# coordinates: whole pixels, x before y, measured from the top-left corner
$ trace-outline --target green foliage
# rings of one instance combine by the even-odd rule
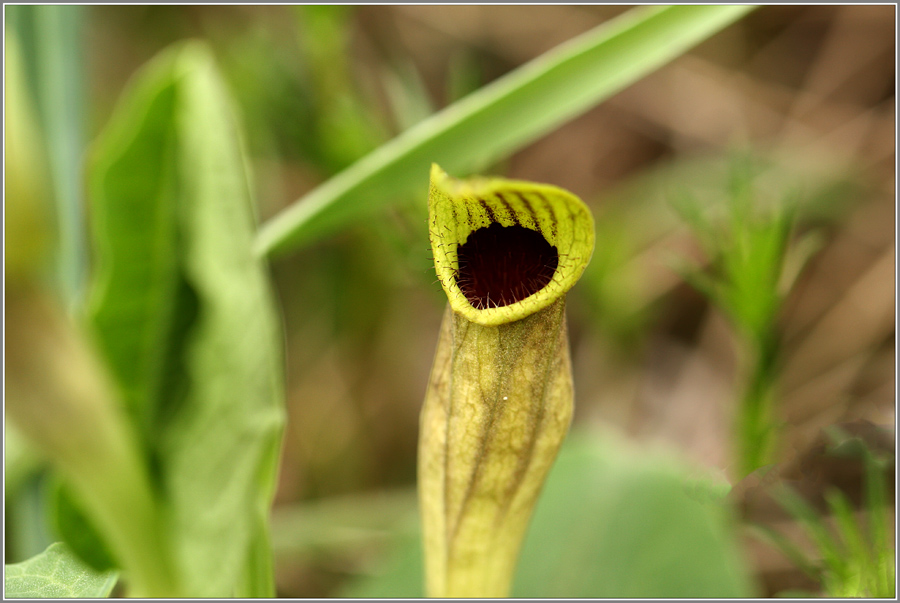
[[[711,209],[719,211],[718,215],[701,207],[695,199],[682,199],[677,208],[702,245],[710,262],[708,272],[682,268],[685,279],[708,298],[712,304],[724,313],[735,328],[741,348],[742,380],[738,416],[735,427],[737,446],[736,456],[740,478],[773,461],[777,443],[777,422],[773,415],[779,359],[777,320],[786,294],[815,247],[813,235],[807,235],[805,242],[790,246],[795,221],[796,199],[768,199],[754,187],[760,168],[750,156],[736,156],[732,161],[730,186],[725,203]]]
[[[105,543],[83,508],[79,505],[77,497],[63,482],[57,480],[49,486],[51,490],[49,505],[51,520],[55,533],[64,540],[65,544],[83,561],[97,571],[107,571],[117,568],[116,562]]]
[[[574,434],[567,456],[561,455],[536,510],[533,526],[526,541],[513,593],[528,597],[693,598],[752,597],[753,588],[739,552],[736,536],[721,495],[722,487],[708,478],[701,478],[696,470],[657,453],[637,453],[615,439],[579,438]]]
[[[861,457],[864,467],[864,494],[865,524],[855,513],[852,505],[842,490],[832,487],[825,492],[826,506],[832,521],[830,522],[790,486],[782,485],[775,493],[777,500],[800,524],[813,543],[819,559],[812,559],[785,537],[772,529],[757,525],[757,531],[780,549],[811,577],[819,581],[826,596],[844,598],[893,598],[895,594],[895,551],[888,541],[889,533],[885,520],[887,492],[884,474],[890,460],[876,457],[859,438],[848,438],[845,434],[833,433],[834,437],[839,439],[832,448],[832,455]]]
[[[5,457],[4,480],[4,493],[7,501],[18,493],[19,489],[27,479],[39,471],[44,464],[43,460],[32,444],[20,432],[13,423],[6,421],[4,425],[4,449]]]
[[[80,304],[87,264],[83,211],[82,155],[84,144],[82,128],[85,87],[82,47],[85,8],[81,6],[52,6],[13,6],[8,8],[10,22],[23,44],[29,86],[39,120],[39,133],[46,149],[49,177],[47,184],[56,206],[58,238],[55,261],[55,275],[64,300],[75,307]]]
[[[115,395],[107,395],[104,376],[81,338],[40,293],[17,288],[15,310],[22,325],[42,326],[40,336],[14,335],[22,361],[15,368],[14,413],[74,487],[57,492],[54,511],[57,528],[83,558],[104,569],[114,563],[126,570],[132,595],[270,596],[273,592],[267,521],[274,488],[283,419],[282,364],[278,321],[263,265],[250,253],[253,231],[252,200],[239,131],[210,54],[202,44],[189,44],[167,51],[138,75],[99,142],[89,172],[97,266],[89,305],[93,336],[117,385]],[[118,417],[117,401],[127,409],[127,425]],[[152,469],[152,485],[146,482],[145,468]]]
[[[425,193],[429,165],[434,162],[460,177],[478,170],[516,150],[634,82],[752,10],[751,6],[675,6],[639,8],[546,54],[450,106],[382,146],[330,180],[265,224],[257,237],[256,247],[261,253],[284,252],[335,231],[384,204],[414,192]]]
[[[353,7],[342,5],[302,5],[294,8],[298,17],[298,38],[305,63],[309,69],[309,88],[313,95],[315,128],[314,138],[318,143],[314,149],[316,158],[329,173],[341,170],[363,155],[373,150],[387,135],[377,127],[378,121],[369,106],[365,105],[355,86],[350,61],[350,46],[348,20],[353,16]]]
[[[273,491],[283,419],[279,326],[264,267],[249,254],[253,231],[252,202],[237,123],[207,48],[194,43],[167,50],[142,72],[123,99],[98,147],[90,178],[98,262],[90,308],[97,340],[120,386],[154,468],[166,512],[184,593],[193,596],[263,595],[272,593],[271,577],[264,579],[256,574],[267,575],[267,515]],[[258,584],[254,592],[235,592],[237,583]]]
[[[47,271],[47,264],[56,252],[56,224],[53,218],[45,148],[40,137],[41,132],[34,107],[33,96],[29,89],[23,53],[19,39],[14,31],[7,31],[4,41],[5,53],[5,104],[4,108],[5,178],[5,199],[4,210],[5,220],[4,257],[5,277],[10,280],[20,281],[38,279]]]
[[[755,592],[738,551],[735,533],[722,498],[722,487],[690,467],[658,453],[636,452],[611,434],[572,433],[563,446],[544,487],[526,538],[513,587],[514,597],[613,598],[653,598],[750,597]],[[349,597],[422,597],[421,542],[403,532],[376,577],[359,580],[340,594]]]
[[[56,543],[51,545],[43,552],[25,561],[5,566],[5,598],[101,598],[109,596],[118,579],[118,573],[114,571],[99,572],[92,569],[81,561],[62,543]]]
[[[734,325],[741,330],[743,335],[761,348],[773,345],[771,330],[784,295],[779,285],[794,218],[787,202],[781,202],[767,207],[753,188],[754,175],[750,158],[737,158],[734,163],[725,215],[715,222],[708,219],[697,204],[683,203],[680,208],[711,259],[711,274],[687,273],[689,280],[728,315]]]

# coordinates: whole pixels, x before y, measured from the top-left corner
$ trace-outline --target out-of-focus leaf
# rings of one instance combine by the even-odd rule
[[[177,201],[175,187],[175,134],[172,119],[175,103],[175,87],[171,71],[174,57],[170,54],[147,66],[122,101],[99,142],[89,174],[95,265],[89,303],[90,318],[97,334],[97,341],[120,387],[123,400],[142,434],[149,440],[156,434],[156,414],[162,394],[172,402],[174,391],[160,391],[165,378],[171,324],[187,310],[178,305],[179,269],[175,209]]]
[[[62,543],[55,543],[38,555],[22,562],[5,566],[5,598],[107,598],[118,580],[118,571],[97,572],[82,562]]]
[[[722,500],[722,488],[708,479],[698,479],[694,470],[661,454],[636,452],[609,434],[582,434],[570,435],[548,477],[526,538],[513,587],[513,596],[544,598],[656,598],[751,597],[754,591]],[[376,577],[360,580],[340,594],[352,597],[417,597],[422,595],[421,541],[404,536],[398,539],[394,553]]]
[[[45,466],[45,459],[11,422],[7,421],[4,424],[4,444],[5,460],[4,471],[5,499],[8,500],[17,493],[19,488],[27,479]]]
[[[35,446],[41,450],[70,485],[82,508],[90,510],[92,523],[100,530],[116,559],[128,573],[130,590],[137,596],[172,596],[176,591],[165,544],[159,505],[151,485],[144,456],[128,420],[121,411],[102,365],[80,331],[65,314],[53,296],[36,287],[8,288],[6,296],[6,345],[15,352],[6,356],[6,412]]]
[[[185,595],[198,597],[272,595],[271,575],[265,576],[269,552],[265,534],[273,491],[283,422],[280,327],[264,267],[251,253],[254,218],[242,144],[229,98],[206,46],[192,42],[163,53],[141,72],[132,90],[126,95],[99,146],[97,162],[92,172],[92,202],[96,210],[98,270],[92,305],[95,329],[146,441],[169,511],[170,529]],[[254,585],[254,592],[246,592],[237,585]]]
[[[45,153],[36,119],[33,100],[28,88],[24,60],[18,38],[14,32],[8,31],[4,39],[5,57],[4,81],[5,85],[4,128],[5,155],[4,254],[5,277],[11,282],[39,278],[46,269],[45,265],[55,250],[56,235]]]
[[[59,221],[59,243],[57,265],[62,292],[67,303],[77,305],[82,292],[87,263],[83,213],[83,113],[84,83],[87,79],[83,66],[82,41],[85,6],[35,6],[35,40],[37,45],[38,97],[45,134]]]
[[[350,62],[353,7],[348,5],[301,5],[296,7],[299,45],[309,77],[308,85],[314,101],[315,139],[314,160],[331,173],[341,170],[373,149],[386,138],[375,113],[370,105],[364,102],[358,94]]]
[[[51,485],[50,508],[51,519],[56,532],[77,556],[95,570],[100,571],[106,571],[116,569],[117,565],[106,544],[93,524],[66,485],[59,481]]]
[[[86,261],[83,210],[83,104],[85,75],[83,71],[82,34],[85,10],[84,6],[26,5],[6,8],[8,25],[20,39],[28,81],[39,126],[35,143],[46,148],[48,173],[45,183],[51,201],[55,201],[55,214],[58,227],[54,270],[60,293],[68,306],[75,307],[79,304],[86,268]]]
[[[559,458],[539,503],[525,544],[513,592],[519,596],[537,597],[688,598],[753,597],[753,590],[724,506],[719,501],[721,492],[709,480],[698,480],[691,469],[659,453],[636,453],[607,435],[603,438],[570,436],[569,446]]]
[[[752,6],[704,6],[649,7],[637,9],[553,50],[441,111],[379,148],[328,181],[264,225],[257,238],[256,247],[260,253],[284,252],[334,231],[386,203],[413,192],[426,190],[429,164],[436,162],[453,174],[462,175],[481,168],[528,143],[655,70],[750,11]]]
[[[273,515],[272,543],[277,555],[282,557],[310,555],[323,551],[335,553],[348,547],[358,547],[365,544],[387,540],[404,531],[417,532],[409,525],[418,525],[417,514],[417,494],[414,488],[392,492],[380,491],[376,493],[310,501],[298,505],[277,507]]]

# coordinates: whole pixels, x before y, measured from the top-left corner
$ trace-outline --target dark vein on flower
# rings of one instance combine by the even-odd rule
[[[560,339],[566,322],[561,318],[555,321],[553,353],[547,355],[548,360],[543,371],[540,395],[532,397],[532,419],[527,448],[520,458],[507,493],[503,500],[503,506],[497,517],[499,523],[507,514],[514,498],[524,482],[525,477],[533,459],[535,446],[543,426],[547,407],[546,400],[548,384],[552,378],[550,374],[556,365],[554,360],[559,352],[565,353],[561,346]],[[558,312],[562,313],[561,307]]]
[[[459,510],[454,521],[448,546],[456,537],[466,511],[481,475],[485,460],[489,453],[489,446],[494,425],[503,409],[498,402],[499,392],[505,391],[508,385],[510,370],[501,364],[497,364],[498,374],[497,384],[491,393],[494,399],[492,404],[489,396],[485,396],[485,390],[479,389],[482,397],[481,403],[489,408],[488,416],[484,420],[478,442],[478,450],[472,470],[469,475],[469,479],[464,496],[460,502]],[[484,329],[485,333],[498,328],[494,327]],[[480,375],[481,367],[477,365],[476,370]]]
[[[494,212],[489,206],[487,202],[482,198],[477,199],[478,202],[488,215],[490,223],[497,223],[498,221]]]
[[[529,201],[521,192],[517,191],[513,191],[513,194],[515,194],[525,206],[534,223],[534,228],[541,232],[541,226],[536,213],[534,209]]]
[[[521,226],[520,219],[519,221],[518,215],[513,209],[509,202],[500,192],[493,193],[495,196],[509,213],[515,225]]]

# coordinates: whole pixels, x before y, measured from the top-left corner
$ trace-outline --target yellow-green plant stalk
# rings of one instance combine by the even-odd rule
[[[429,228],[436,272],[450,302],[443,322],[420,421],[419,462],[419,495],[423,526],[427,595],[433,597],[507,597],[522,542],[536,499],[570,425],[573,407],[573,391],[565,315],[565,293],[576,283],[590,259],[594,243],[594,225],[590,211],[578,197],[554,186],[491,178],[455,180],[433,164],[429,196]]]

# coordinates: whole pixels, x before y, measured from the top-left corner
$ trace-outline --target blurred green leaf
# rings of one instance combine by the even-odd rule
[[[433,114],[435,110],[430,99],[426,84],[415,66],[410,57],[394,61],[393,67],[386,67],[383,71],[382,77],[388,97],[393,121],[400,131],[407,130]]]
[[[5,145],[4,164],[5,185],[4,206],[5,225],[4,234],[4,263],[6,279],[11,282],[40,279],[47,270],[46,264],[56,253],[56,225],[52,208],[52,195],[47,181],[49,170],[26,71],[25,58],[17,33],[7,30],[4,40],[4,101],[4,141]]]
[[[8,500],[18,492],[18,490],[27,479],[45,467],[46,461],[41,454],[23,435],[12,422],[6,420],[4,424],[4,491],[5,499]]]
[[[513,596],[544,598],[656,598],[751,597],[754,591],[747,569],[740,556],[737,540],[722,500],[723,488],[661,453],[635,452],[610,434],[572,433],[563,447],[545,485],[525,541],[513,588]],[[340,594],[352,597],[417,597],[422,595],[421,542],[402,535],[378,576],[360,580]]]
[[[775,493],[776,498],[781,505],[785,509],[797,520],[813,541],[828,567],[840,567],[842,558],[840,547],[831,534],[817,511],[793,489],[783,484]]]
[[[119,563],[128,571],[129,585],[137,596],[170,596],[175,592],[159,507],[153,492],[143,452],[111,389],[107,373],[84,336],[60,307],[54,296],[36,287],[9,288],[5,297],[7,322],[6,343],[15,352],[6,357],[6,410],[22,431],[46,456],[76,493],[82,508],[90,510],[92,523],[101,531]]]
[[[315,102],[315,159],[330,173],[341,170],[375,148],[386,136],[372,107],[359,95],[349,59],[351,55],[351,27],[355,7],[348,5],[301,5],[294,8],[298,17],[299,46],[309,73],[308,86]]]
[[[51,520],[56,533],[78,557],[96,571],[106,571],[118,568],[116,562],[103,539],[68,486],[59,480],[57,480],[49,486],[51,491],[49,505]]]
[[[38,100],[41,107],[59,220],[59,247],[57,260],[62,291],[66,302],[76,306],[81,302],[87,265],[83,200],[84,189],[83,174],[83,156],[85,143],[83,133],[83,103],[86,78],[82,52],[84,6],[35,6],[37,25],[39,91]]]
[[[25,561],[5,566],[4,598],[107,598],[118,580],[118,572],[96,572],[81,561],[62,543],[56,543],[51,545],[42,553]]]
[[[47,523],[47,510],[46,491],[47,471],[45,467],[43,470],[19,480],[11,490],[8,484],[5,492],[4,519],[4,543],[5,561],[9,563],[20,562],[40,553],[51,544],[59,539],[50,533]],[[9,426],[11,421],[6,421]]]
[[[156,433],[156,415],[163,396],[174,399],[174,391],[160,391],[166,373],[171,325],[186,309],[177,305],[180,282],[175,209],[178,200],[175,189],[176,151],[173,118],[176,92],[172,74],[174,55],[170,54],[146,67],[132,85],[98,142],[89,175],[94,247],[94,270],[88,310],[97,335],[97,341],[120,387],[124,403],[150,446]]]
[[[80,6],[39,5],[9,7],[9,21],[21,40],[27,74],[40,126],[39,131],[46,150],[50,177],[46,184],[54,199],[57,224],[56,275],[65,303],[74,306],[79,305],[86,268],[86,261],[83,210],[83,101],[86,78],[83,67],[82,40],[85,7]]]
[[[662,6],[639,8],[553,50],[429,118],[355,163],[265,224],[257,237],[256,248],[260,253],[285,252],[330,233],[386,203],[413,192],[426,190],[429,164],[436,162],[452,173],[462,175],[481,168],[532,141],[612,95],[676,57],[753,9],[749,6]]]
[[[280,328],[264,266],[251,253],[254,217],[242,143],[229,98],[206,46],[190,42],[163,52],[137,76],[97,147],[97,159],[91,171],[91,194],[95,215],[98,264],[91,308],[96,334],[140,428],[164,494],[184,593],[189,596],[264,596],[273,594],[267,538],[268,512],[273,493],[283,421],[282,366]]]
[[[350,549],[357,550],[375,543],[389,542],[402,534],[417,535],[418,518],[417,511],[417,493],[415,488],[388,492],[383,491],[309,501],[294,505],[277,507],[273,515],[273,546],[277,557],[283,559],[326,554],[339,554]]]
[[[613,440],[572,436],[565,455],[561,454],[539,502],[523,552],[514,592],[525,597],[564,597],[719,598],[752,596],[753,590],[724,506],[718,500],[721,493],[711,482],[695,478],[692,470],[659,453],[634,453]]]

